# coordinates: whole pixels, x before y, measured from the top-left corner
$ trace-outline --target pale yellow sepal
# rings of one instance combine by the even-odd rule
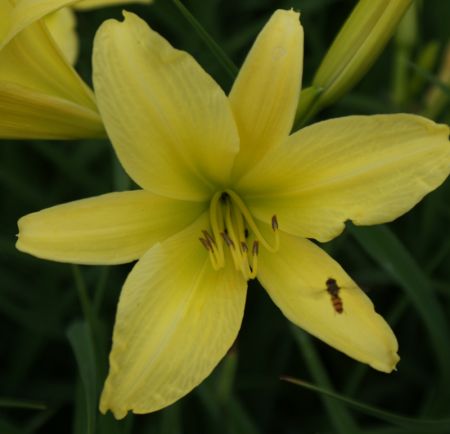
[[[7,35],[11,32],[11,30],[13,23],[13,5],[10,0],[0,0],[0,46],[1,48],[2,41],[6,39]]]
[[[0,50],[0,97],[5,103],[1,110],[5,114],[0,119],[0,137],[25,138],[57,138],[66,139],[104,136],[103,124],[97,111],[93,93],[81,79],[65,58],[42,22],[38,21],[22,31]]]
[[[76,18],[72,8],[65,7],[45,17],[45,23],[51,35],[62,51],[71,65],[74,65],[78,56],[79,46],[78,36],[76,30]]]
[[[34,91],[68,100],[96,111],[95,99],[92,92],[68,63],[61,53],[42,22],[38,22],[28,27],[17,36],[5,47],[0,52],[0,80],[10,82],[30,89]]]
[[[0,50],[11,40],[23,30],[29,26],[47,15],[52,13],[64,7],[72,4],[80,0],[0,0],[0,15],[2,15],[6,10],[9,22],[6,31],[0,30]]]
[[[156,243],[161,241],[183,229],[196,219],[205,209],[201,204],[174,200],[157,196],[145,191],[140,190],[108,194],[52,207],[22,217],[18,222],[19,232],[16,247],[20,250],[42,258],[66,262],[85,264],[115,264],[128,262],[139,258]]]
[[[257,161],[272,147],[278,145],[285,140],[291,130],[300,91],[303,61],[303,29],[299,21],[299,14],[291,10],[277,10],[259,34],[237,76],[229,97],[238,128],[240,139],[240,152],[236,159],[234,171],[236,177]]]
[[[313,86],[325,89],[317,102],[322,106],[326,106],[337,100],[359,81],[377,58],[388,41],[395,31],[398,24],[405,12],[411,4],[413,0],[360,0],[357,4],[337,36],[321,63],[318,70],[313,79]]]
[[[382,317],[375,312],[372,302],[366,295],[335,261],[311,241],[291,236],[280,232],[280,249],[275,255],[262,249],[259,261],[258,278],[273,300],[289,320],[340,351],[355,359],[383,372],[391,372],[399,361],[397,340],[389,326]],[[338,313],[333,306],[330,294],[326,290],[326,280],[333,277],[341,289],[338,294],[342,303],[343,313]]]
[[[208,222],[204,216],[187,229],[153,248],[141,258],[128,277],[122,290],[114,329],[112,350],[110,356],[110,371],[101,397],[100,410],[104,413],[110,409],[118,419],[124,418],[127,412],[144,413],[155,411],[172,403],[186,394],[200,383],[220,361],[234,342],[241,324],[246,296],[246,283],[241,274],[232,267],[226,267],[217,272],[212,269],[207,252],[198,240],[198,235]]]
[[[438,187],[450,173],[450,145],[448,140],[449,128],[416,115],[394,114],[393,115],[351,116],[324,121],[307,127],[294,134],[279,148],[268,154],[264,160],[241,180],[239,188],[246,202],[254,216],[268,223],[276,213],[280,228],[292,234],[324,241],[332,239],[342,231],[346,220],[350,220],[359,225],[370,225],[391,221],[408,211],[428,193]]]
[[[5,45],[15,36],[31,24],[64,7],[71,6],[75,9],[84,10],[114,5],[136,3],[151,3],[153,0],[0,0],[0,48]]]
[[[83,0],[76,2],[72,7],[77,10],[85,10],[110,6],[117,5],[122,5],[134,3],[149,4],[153,2],[153,0]]]
[[[130,176],[142,187],[156,193],[182,199],[203,200],[210,197],[214,189],[228,181],[234,158],[239,149],[239,139],[228,99],[220,88],[189,54],[175,49],[136,15],[125,12],[123,22],[109,20],[103,23],[95,37],[93,59],[93,81],[98,104],[107,131],[122,164]]]
[[[104,131],[101,126],[101,122],[98,113],[64,99],[33,91],[27,88],[12,83],[0,81],[0,138],[7,139],[80,139],[88,137],[104,137]]]

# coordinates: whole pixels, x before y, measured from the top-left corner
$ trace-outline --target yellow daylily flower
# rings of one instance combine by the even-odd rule
[[[86,264],[114,264],[139,259],[124,284],[119,302],[110,357],[110,371],[101,396],[100,411],[112,410],[116,418],[123,418],[127,412],[146,413],[163,408],[186,394],[204,379],[228,351],[239,331],[245,304],[247,281],[256,277],[284,314],[294,323],[353,358],[386,373],[394,369],[398,359],[396,338],[385,320],[376,313],[369,298],[333,259],[308,238],[326,241],[338,235],[349,218],[357,224],[374,224],[394,220],[443,182],[450,172],[449,128],[415,115],[352,116],[321,122],[290,135],[300,89],[303,55],[303,32],[297,12],[277,10],[263,28],[246,59],[228,97],[190,55],[175,48],[134,14],[124,12],[124,22],[109,20],[100,27],[94,42],[94,86],[99,108],[108,133],[122,165],[142,190],[109,194],[53,207],[19,219],[18,249],[46,259]]]
[[[33,21],[20,16],[20,9],[13,0],[0,0],[0,13],[2,26],[0,32],[0,138],[67,139],[90,137],[101,137],[105,135],[103,124],[97,109],[93,93],[67,61],[49,33],[42,20]]]

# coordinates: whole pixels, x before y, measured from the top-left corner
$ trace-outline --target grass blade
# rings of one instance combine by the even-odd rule
[[[86,434],[96,434],[97,398],[97,382],[95,356],[94,347],[91,334],[87,325],[85,322],[76,322],[70,326],[67,332],[67,336],[74,352],[77,363],[80,376],[84,391],[86,406]]]
[[[445,384],[450,385],[450,351],[448,343],[448,331],[444,314],[431,287],[429,280],[411,255],[392,232],[385,226],[359,227],[350,226],[350,231],[356,240],[370,256],[390,274],[396,280],[416,309],[429,333],[433,349]]]
[[[332,384],[309,335],[305,332],[297,327],[291,326],[293,336],[298,345],[310,372],[315,381],[327,389],[332,389]],[[331,399],[327,396],[322,396],[323,403],[337,433],[348,434],[359,433],[360,431],[356,423],[353,419],[351,415],[343,405],[335,400]]]
[[[40,402],[34,401],[24,400],[20,400],[8,398],[3,398],[3,396],[0,400],[0,408],[15,408],[19,409],[42,410],[46,410],[47,408],[46,404]]]
[[[178,0],[172,0],[174,4],[177,8],[190,24],[204,42],[211,52],[214,55],[229,77],[233,80],[236,76],[238,72],[238,69],[222,49],[215,41],[198,21],[182,3]]]
[[[283,380],[321,394],[327,397],[349,405],[354,408],[366,414],[407,429],[411,432],[424,433],[430,434],[435,433],[446,433],[450,432],[450,419],[420,419],[410,418],[393,413],[365,404],[364,404],[321,387],[319,387],[304,381],[288,377],[282,377]]]

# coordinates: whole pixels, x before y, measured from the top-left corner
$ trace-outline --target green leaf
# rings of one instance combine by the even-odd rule
[[[238,72],[238,69],[222,49],[209,34],[199,22],[179,0],[172,0],[174,4],[185,18],[190,24],[204,42],[211,52],[216,58],[224,70],[233,81]]]
[[[450,88],[449,86],[427,70],[419,65],[413,62],[409,61],[405,61],[407,66],[413,70],[417,74],[424,79],[437,87],[442,91],[448,96],[450,97]]]
[[[6,434],[23,434],[23,430],[13,425],[8,421],[3,419],[0,419],[0,432]]]
[[[332,390],[332,385],[325,368],[322,363],[311,339],[307,333],[295,326],[291,324],[291,332],[300,349],[302,355],[314,380],[322,386]],[[337,433],[348,434],[357,433],[361,432],[358,427],[352,416],[342,404],[323,395],[322,401]]]
[[[84,321],[72,324],[67,331],[67,336],[74,352],[84,392],[86,407],[86,426],[85,430],[86,434],[95,434],[97,409],[97,397],[98,395],[95,356],[94,347],[91,334],[87,325]]]
[[[313,391],[337,401],[347,404],[360,411],[368,415],[373,416],[385,421],[401,427],[406,428],[411,432],[424,433],[430,434],[435,433],[446,433],[450,432],[450,419],[416,419],[403,416],[393,413],[365,404],[359,402],[326,389],[301,380],[288,377],[284,377],[281,379],[291,383]]]
[[[16,408],[20,409],[41,410],[46,410],[47,408],[46,404],[37,401],[21,400],[8,398],[0,397],[0,408]]]
[[[449,332],[443,311],[425,273],[391,230],[385,226],[357,227],[349,225],[350,232],[367,253],[397,281],[417,311],[429,333],[434,353],[446,385],[450,385],[450,348],[448,342]]]

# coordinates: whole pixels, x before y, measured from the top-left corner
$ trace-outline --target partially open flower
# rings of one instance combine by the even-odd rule
[[[90,137],[101,137],[105,135],[103,124],[98,112],[92,90],[86,85],[68,62],[50,35],[45,25],[39,17],[33,16],[26,10],[24,15],[13,0],[0,0],[0,14],[2,23],[0,38],[0,138],[61,139],[68,139]]]

